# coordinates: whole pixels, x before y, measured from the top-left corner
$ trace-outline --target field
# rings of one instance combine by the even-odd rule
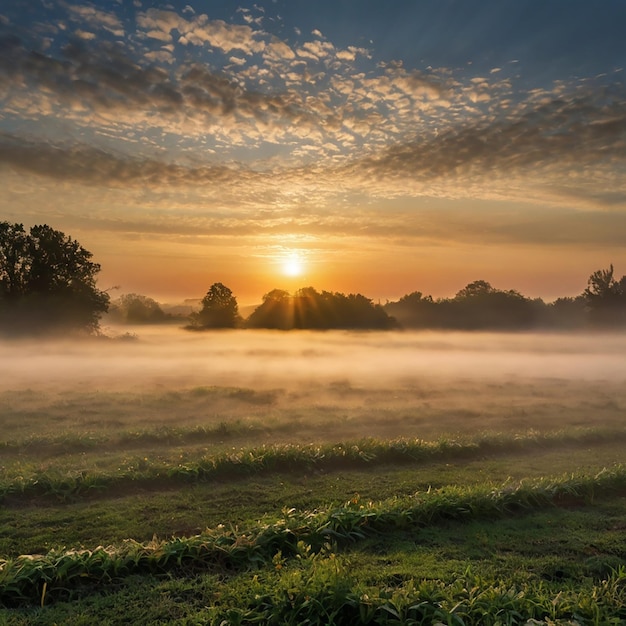
[[[174,328],[143,328],[132,335],[65,343],[3,342],[0,363],[0,560],[0,624],[626,624],[626,402],[625,335],[406,333],[278,333],[249,331],[190,333]]]

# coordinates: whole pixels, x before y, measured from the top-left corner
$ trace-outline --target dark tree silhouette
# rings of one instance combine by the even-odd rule
[[[26,284],[31,261],[29,254],[29,240],[22,224],[11,224],[7,222],[0,222],[0,297],[5,301],[13,301],[24,295],[27,290]]]
[[[457,293],[454,299],[443,303],[443,309],[448,315],[448,323],[454,327],[464,329],[483,329],[487,328],[506,329],[529,328],[534,322],[534,316],[535,306],[531,300],[514,290],[505,291],[496,289],[488,282],[483,280],[477,280],[469,284]]]
[[[238,305],[235,297],[230,289],[221,283],[214,283],[201,301],[202,308],[198,313],[193,313],[190,317],[192,327],[201,329],[218,328],[233,328],[239,325],[240,321],[240,317],[238,311]]]
[[[470,298],[474,298],[483,297],[497,292],[497,290],[491,286],[489,282],[482,280],[477,280],[467,285],[456,294],[455,299],[460,300]]]
[[[457,293],[454,298],[434,300],[429,296],[423,297],[421,292],[414,292],[402,298],[397,302],[389,303],[384,308],[391,314],[405,327],[416,328],[445,328],[470,330],[477,329],[520,329],[532,326],[540,313],[543,303],[530,300],[514,290],[502,291],[495,288],[487,281],[477,280],[467,285]]]
[[[433,301],[432,295],[424,296],[421,291],[416,291],[403,296],[398,302],[390,302],[385,305],[384,309],[397,320],[400,325],[407,328],[434,328],[439,326],[437,303]]]
[[[0,222],[0,327],[8,333],[53,332],[71,330],[96,331],[98,327],[100,316],[108,310],[109,296],[95,287],[95,278],[101,266],[91,261],[92,254],[68,236],[46,225],[33,226],[27,235],[22,224]]]
[[[626,323],[626,292],[624,288],[626,284],[626,275],[618,281],[614,278],[614,269],[612,263],[609,268],[595,271],[588,279],[588,284],[583,294],[589,309],[590,321],[595,324],[604,325],[616,325]]]
[[[558,328],[568,329],[583,328],[587,323],[587,308],[585,299],[583,295],[573,297],[561,297],[547,305],[543,305],[539,318],[540,325]]]
[[[285,330],[294,328],[294,308],[292,298],[289,292],[278,289],[274,289],[263,296],[263,301],[261,305],[255,309],[246,321],[246,326],[253,328],[267,328]]]
[[[118,300],[114,301],[111,305],[109,314],[112,319],[116,321],[133,324],[153,324],[163,322],[169,318],[157,302],[152,298],[142,295],[132,293],[122,295]]]
[[[360,294],[343,294],[324,291],[318,292],[311,286],[299,290],[292,295],[285,291],[276,289],[265,295],[262,303],[248,318],[247,325],[254,328],[295,329],[386,329],[395,326],[395,321],[387,315],[382,306],[374,304],[371,300]]]

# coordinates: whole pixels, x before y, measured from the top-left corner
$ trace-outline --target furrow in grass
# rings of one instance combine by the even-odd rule
[[[84,470],[68,472],[39,470],[30,474],[0,480],[0,501],[11,495],[12,503],[24,498],[52,497],[62,501],[73,501],[86,495],[111,489],[147,488],[215,480],[224,481],[253,475],[286,472],[334,471],[368,466],[416,464],[440,460],[469,460],[488,454],[509,454],[515,451],[543,450],[552,448],[613,442],[626,437],[626,431],[607,431],[589,430],[576,432],[560,432],[545,434],[533,432],[514,437],[494,434],[464,440],[446,439],[430,442],[418,439],[375,440],[371,439],[336,444],[314,445],[283,444],[235,450],[216,456],[205,456],[176,464],[149,462],[141,458],[114,472]]]
[[[152,542],[147,545],[128,540],[123,546],[51,553],[36,556],[26,555],[0,563],[0,603],[9,606],[38,603],[44,594],[50,599],[71,596],[74,588],[119,580],[131,574],[163,575],[178,571],[191,572],[212,569],[228,571],[264,567],[279,554],[284,558],[319,552],[330,546],[340,547],[369,537],[407,529],[418,529],[447,520],[493,519],[556,505],[572,498],[587,502],[599,497],[624,493],[626,489],[626,466],[618,465],[593,476],[581,475],[504,486],[498,489],[490,489],[483,486],[465,487],[448,487],[417,494],[409,498],[362,504],[356,497],[343,506],[324,511],[298,513],[293,509],[285,510],[283,519],[274,524],[263,524],[245,533],[219,528],[192,537]]]
[[[150,430],[124,431],[112,437],[103,434],[89,433],[78,434],[68,433],[56,436],[33,436],[22,440],[0,441],[1,454],[15,456],[34,455],[50,457],[86,452],[91,452],[109,448],[118,451],[132,450],[148,446],[153,447],[223,442],[243,436],[248,437],[263,433],[269,435],[283,429],[284,425],[274,427],[266,424],[236,421],[209,426],[199,426],[191,428],[164,427]],[[515,435],[487,433],[477,437],[443,438],[433,444],[442,453],[448,448],[458,455],[465,449],[486,452],[509,452],[522,449],[528,445],[549,447],[555,445],[570,446],[626,440],[626,429],[578,428],[546,433],[534,431]],[[408,445],[418,443],[424,445],[425,441],[417,439],[405,439]]]
[[[167,447],[180,445],[221,442],[240,437],[249,437],[264,433],[271,433],[273,429],[259,424],[248,424],[237,422],[223,422],[211,427],[199,426],[192,428],[165,427],[149,430],[125,431],[112,436],[99,433],[67,433],[56,436],[32,436],[25,439],[0,442],[0,451],[5,455],[36,455],[52,457],[91,451],[108,448],[118,451],[131,450],[147,446],[156,447]]]

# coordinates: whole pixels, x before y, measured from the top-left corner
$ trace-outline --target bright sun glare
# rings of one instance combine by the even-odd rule
[[[284,260],[282,267],[283,273],[288,276],[293,277],[301,276],[303,272],[303,263],[301,258],[297,255],[293,254]]]

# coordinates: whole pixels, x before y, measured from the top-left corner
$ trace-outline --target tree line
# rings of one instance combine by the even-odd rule
[[[201,301],[199,310],[191,313],[187,320],[187,328],[194,330],[229,328],[308,329],[394,329],[520,330],[538,328],[562,328],[566,329],[626,327],[626,276],[617,279],[611,266],[591,273],[586,288],[579,296],[560,298],[548,304],[539,298],[531,299],[514,290],[498,290],[485,280],[478,280],[468,284],[453,297],[435,299],[418,291],[407,294],[398,300],[381,305],[362,295],[323,291],[306,287],[291,293],[276,288],[265,295],[261,304],[244,320],[240,314],[236,297],[228,287],[219,282],[213,283]],[[46,225],[33,226],[27,233],[22,225],[0,222],[0,330],[5,334],[62,333],[69,331],[98,332],[102,316],[108,312],[111,320],[123,323],[161,323],[181,320],[165,312],[154,299],[138,294],[126,294],[111,303],[108,293],[95,287],[100,265],[91,261],[92,254],[70,237]]]
[[[626,275],[618,281],[614,277],[614,269],[612,265],[608,269],[595,271],[590,277],[584,292],[575,297],[563,297],[548,304],[539,298],[531,299],[514,290],[498,290],[485,280],[478,280],[468,284],[453,297],[436,299],[418,292],[408,294],[396,301],[380,305],[360,294],[320,292],[311,287],[301,289],[292,294],[282,290],[274,290],[265,295],[262,302],[245,321],[238,315],[236,299],[230,290],[220,283],[213,285],[203,300],[201,310],[191,317],[191,327],[195,329],[229,327],[288,329],[383,329],[404,328],[413,329],[506,330],[609,328],[626,327]]]
[[[323,291],[319,292],[312,287],[301,288],[292,294],[284,290],[274,289],[263,297],[263,301],[245,321],[239,316],[237,301],[229,288],[220,283],[214,283],[201,302],[202,306],[199,312],[192,314],[190,327],[194,329],[234,327],[259,328],[288,330],[295,329],[387,329],[395,327],[395,322],[384,310],[382,306],[360,294],[346,294]]]
[[[574,329],[591,328],[608,328],[626,326],[626,275],[618,281],[614,276],[614,268],[611,264],[608,269],[597,270],[589,277],[587,286],[582,293],[574,297],[562,297],[548,304],[539,298],[531,299],[514,290],[498,290],[483,280],[474,281],[463,288],[452,298],[434,299],[419,292],[414,292],[386,305],[385,309],[402,326],[408,328],[454,329],[463,330],[516,330],[548,328]]]

